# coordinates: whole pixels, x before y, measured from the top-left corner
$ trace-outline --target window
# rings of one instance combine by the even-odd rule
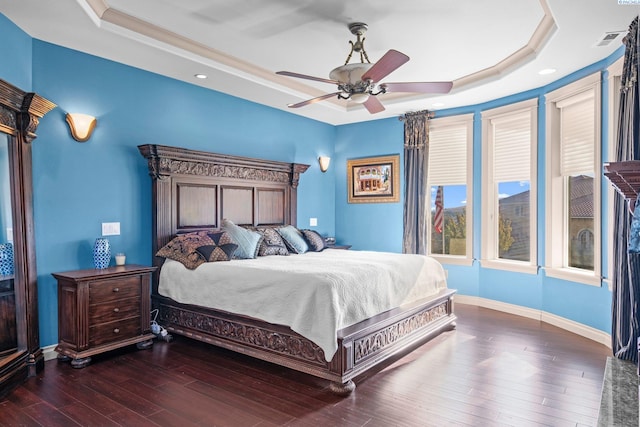
[[[601,159],[600,124],[600,75],[595,74],[547,94],[547,157],[546,161],[547,177],[546,202],[546,251],[545,268],[549,276],[596,285],[600,285],[600,180],[599,175]]]
[[[536,193],[537,137],[536,127],[537,121],[537,101],[535,99],[482,112],[483,126],[483,143],[482,248],[482,266],[532,273],[537,273],[536,248]]]
[[[463,115],[430,120],[429,127],[428,186],[431,191],[431,208],[429,214],[429,254],[446,263],[472,264],[472,221],[466,219],[472,216],[472,133],[473,115]]]

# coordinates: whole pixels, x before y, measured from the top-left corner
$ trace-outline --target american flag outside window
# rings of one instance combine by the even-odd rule
[[[434,227],[437,233],[442,233],[443,229],[444,217],[443,189],[443,186],[438,186],[435,201]]]

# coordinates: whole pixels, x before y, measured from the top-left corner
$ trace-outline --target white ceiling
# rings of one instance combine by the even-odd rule
[[[395,116],[422,109],[434,110],[476,104],[542,86],[606,57],[619,48],[630,23],[640,11],[640,6],[619,5],[616,0],[415,0],[216,0],[0,0],[0,11],[34,38],[102,57],[335,125]],[[355,39],[346,26],[355,21],[368,23],[365,46],[372,63],[392,48],[407,54],[411,60],[386,78],[383,82],[424,81],[454,81],[453,91],[447,95],[386,94],[378,96],[387,109],[372,116],[360,105],[334,99],[291,110],[285,105],[335,91],[335,87],[329,84],[275,75],[276,71],[283,70],[327,78],[330,70],[344,63],[350,48],[348,41]],[[606,46],[595,46],[608,31],[623,33]],[[552,75],[539,75],[538,71],[547,68],[557,69]],[[207,74],[207,80],[195,79],[195,73]]]

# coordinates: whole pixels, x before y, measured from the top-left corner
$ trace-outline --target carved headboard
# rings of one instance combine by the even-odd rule
[[[218,228],[222,219],[226,218],[240,225],[275,225],[296,224],[297,188],[300,174],[305,172],[310,165],[265,160],[219,154],[174,147],[147,144],[138,146],[140,152],[147,160],[152,183],[152,214],[153,254],[172,239],[177,233]],[[161,266],[163,260],[154,256],[154,265]]]

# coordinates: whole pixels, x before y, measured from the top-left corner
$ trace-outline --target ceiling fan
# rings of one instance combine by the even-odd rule
[[[330,93],[294,104],[287,104],[291,108],[298,108],[337,96],[339,98],[363,104],[370,113],[374,114],[386,110],[381,102],[377,99],[377,95],[392,92],[404,92],[442,94],[448,93],[452,87],[452,82],[420,82],[380,83],[381,80],[411,59],[406,55],[396,50],[391,49],[377,62],[371,63],[364,47],[364,39],[363,35],[367,30],[367,24],[359,22],[349,24],[349,29],[357,38],[355,42],[349,41],[351,48],[344,65],[337,67],[330,72],[329,79],[322,78],[286,71],[279,71],[275,74],[333,84],[337,85],[338,91]],[[360,63],[349,63],[355,51],[360,55]]]

